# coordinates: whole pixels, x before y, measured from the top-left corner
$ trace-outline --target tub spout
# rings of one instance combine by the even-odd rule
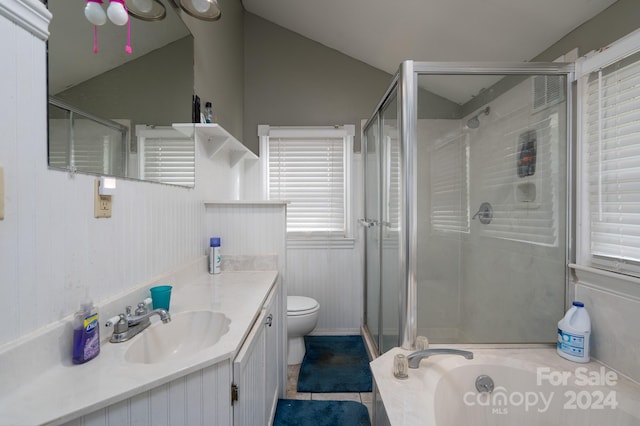
[[[454,355],[458,355],[462,356],[467,359],[473,359],[473,353],[469,351],[454,349],[449,349],[444,348],[440,349],[429,349],[418,351],[408,355],[408,367],[414,369],[418,368],[422,359],[429,357],[433,355],[442,355],[447,354]]]

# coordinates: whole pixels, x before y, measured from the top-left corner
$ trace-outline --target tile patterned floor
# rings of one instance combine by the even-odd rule
[[[366,406],[369,412],[369,416],[371,417],[372,409],[372,392],[360,393],[301,393],[297,392],[297,382],[301,364],[297,365],[289,365],[287,371],[287,379],[286,398],[289,399],[312,400],[342,400],[359,402]]]

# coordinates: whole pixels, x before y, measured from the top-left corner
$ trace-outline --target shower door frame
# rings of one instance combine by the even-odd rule
[[[367,253],[369,232],[365,229],[363,276],[363,322],[362,327],[364,338],[375,341],[375,347],[368,346],[374,358],[380,355],[380,351],[384,335],[382,299],[382,269],[383,263],[381,259],[382,245],[382,229],[383,205],[382,182],[383,176],[381,164],[382,158],[382,149],[384,142],[382,137],[384,122],[382,113],[395,95],[398,105],[400,96],[396,88],[398,84],[398,73],[393,78],[392,82],[377,106],[375,112],[362,127],[361,142],[361,151],[363,155],[363,198],[364,212],[366,216],[367,196],[366,186],[369,179],[366,165],[368,150],[368,144],[366,132],[373,124],[377,117],[378,151],[377,149],[378,161],[377,181],[379,190],[377,216],[381,221],[370,221],[366,217],[365,222],[371,223],[378,233],[378,278],[380,282],[378,288],[378,304],[377,309],[378,329],[375,334],[379,339],[374,340],[367,321],[369,315],[367,301],[368,263]]]
[[[402,62],[389,87],[367,122],[362,127],[363,147],[366,147],[366,132],[378,116],[391,94],[397,89],[398,107],[398,116],[401,160],[400,169],[401,180],[400,185],[400,265],[402,277],[399,312],[400,320],[399,325],[400,347],[409,350],[414,350],[417,333],[417,172],[418,75],[494,75],[498,76],[517,75],[565,75],[566,105],[566,174],[565,255],[565,306],[573,294],[569,281],[569,269],[567,265],[575,260],[573,218],[574,210],[572,185],[573,169],[573,125],[574,119],[573,112],[575,71],[574,63],[548,62],[419,62],[408,60]],[[367,333],[367,276],[365,263],[364,278],[364,319],[363,330]],[[376,342],[378,353],[381,342]],[[382,281],[379,292],[382,293]],[[379,324],[383,324],[380,317]]]

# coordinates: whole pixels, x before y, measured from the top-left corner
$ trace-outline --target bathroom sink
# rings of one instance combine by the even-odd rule
[[[125,359],[129,362],[150,364],[189,355],[214,345],[222,336],[228,332],[230,320],[222,313],[205,310],[201,311],[189,311],[172,315],[172,321],[166,324],[159,322],[152,325],[135,337],[125,354]]]

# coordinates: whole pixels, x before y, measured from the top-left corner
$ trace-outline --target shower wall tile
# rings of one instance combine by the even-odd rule
[[[629,295],[618,294],[591,285],[587,283],[579,283],[576,287],[576,299],[582,301],[588,309],[591,320],[592,331],[591,338],[591,356],[601,361],[636,381],[640,382],[640,335],[636,326],[640,323],[640,300]]]

